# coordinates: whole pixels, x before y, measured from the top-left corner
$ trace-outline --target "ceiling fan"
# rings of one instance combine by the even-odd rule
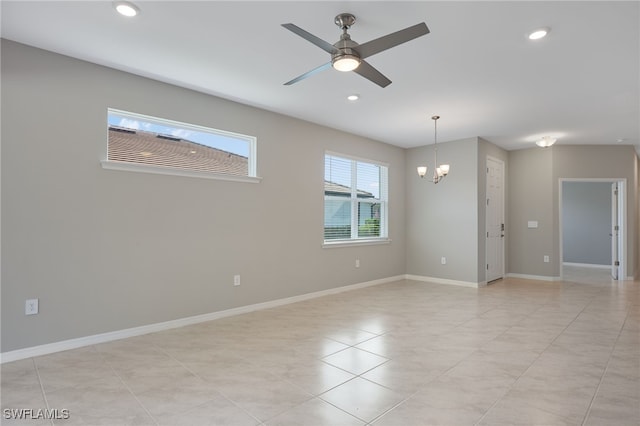
[[[331,61],[309,71],[283,84],[291,85],[331,67],[343,72],[352,71],[384,88],[392,82],[364,59],[383,51],[429,33],[427,25],[423,22],[362,44],[353,41],[348,33],[348,29],[356,22],[355,16],[349,13],[342,13],[335,17],[334,22],[343,31],[339,41],[333,45],[291,23],[282,24],[282,26],[322,49],[331,55]]]

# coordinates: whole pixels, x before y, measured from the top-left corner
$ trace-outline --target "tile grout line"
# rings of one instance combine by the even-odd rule
[[[472,357],[472,355],[480,350],[480,348],[477,348],[470,353],[470,354],[459,361],[447,369],[443,370],[440,374],[432,378],[413,392],[407,397],[379,415],[366,424],[370,425],[377,421],[384,416],[416,395],[420,391],[428,386],[428,384],[444,376],[450,371],[455,368],[463,362]],[[455,326],[451,330],[461,327],[465,324],[479,317],[476,317]],[[496,337],[497,337],[505,333],[514,326],[512,326]],[[495,308],[496,307],[488,309],[485,313]],[[501,306],[507,304],[506,303],[497,306]],[[539,309],[545,305],[542,305]]]
[[[473,425],[476,426],[485,418],[488,413],[513,387],[517,382],[536,361],[544,351],[544,349],[531,363],[524,372],[521,373],[505,391],[502,395],[497,398],[494,402]],[[540,304],[539,307],[524,318],[512,325],[504,331],[493,338],[492,341],[508,332],[510,330],[514,328],[528,317],[537,312],[550,303],[546,300],[545,303]],[[443,376],[462,362],[472,357],[472,355],[480,351],[482,347],[475,350],[465,358],[453,366],[442,373],[438,378]],[[509,304],[506,300],[505,302],[495,307],[485,311],[485,313],[497,308]],[[471,321],[470,320],[453,328],[457,328]],[[553,340],[555,340],[562,332]],[[547,347],[554,343],[552,342]]]
[[[134,398],[137,402],[152,420],[156,426],[160,426],[156,419],[147,408],[139,399],[136,395],[127,384],[122,377],[105,357],[103,353],[94,345],[90,347],[98,354],[102,360],[109,368],[127,390]]]
[[[390,412],[410,399],[423,389],[427,387],[428,384],[446,375],[450,371],[455,368],[463,362],[471,358],[476,353],[481,350],[481,348],[477,348],[468,355],[450,367],[444,370],[438,375],[427,381],[427,382],[401,401],[379,415],[366,424],[371,425]],[[472,321],[476,320],[480,317],[477,316],[452,327],[451,330],[459,328]],[[505,300],[504,302],[486,310],[481,314],[484,314],[496,308],[508,304]],[[517,324],[511,326],[501,333],[494,337],[494,339],[502,335],[517,325]],[[546,305],[546,303],[541,305],[533,312],[536,312]],[[504,393],[496,402],[504,396]],[[487,411],[493,407],[493,404]],[[479,421],[485,416],[483,416]]]
[[[609,368],[614,351],[615,353],[615,348],[619,340],[630,313],[630,309],[627,309],[627,313],[625,317],[625,320],[619,330],[616,340],[612,346],[605,368],[603,371],[595,391],[592,397],[583,419],[580,425],[585,425],[589,417],[594,402],[600,390],[601,385],[604,378]]]
[[[166,350],[155,343],[152,343],[155,348],[164,354],[177,363],[194,376],[203,381],[209,383],[205,378],[196,373]],[[257,421],[260,426],[266,423],[255,416],[243,407],[236,402],[230,398],[224,393],[218,389],[216,385],[216,392],[226,400],[256,421]],[[203,405],[212,400],[210,400],[202,404]]]
[[[573,319],[570,323],[565,326],[562,330],[538,355],[531,363],[514,381],[511,385],[485,412],[474,424],[474,426],[478,426],[487,415],[504,397],[518,382],[531,368],[540,358],[544,354],[548,348],[552,346],[555,341],[571,326],[593,300],[593,296],[591,299],[581,310]],[[548,301],[542,305],[535,311],[532,314],[538,311],[551,303]],[[543,411],[548,412],[547,410],[541,409]],[[555,414],[550,412],[549,412],[551,414]]]
[[[38,380],[42,394],[45,404],[45,408],[50,411],[50,408],[44,387],[37,364],[35,358],[31,358]],[[54,425],[53,417],[49,419],[49,420],[52,426]]]
[[[420,387],[405,398],[382,413],[375,417],[370,421],[365,423],[367,424],[365,425],[371,425],[373,424],[380,419],[393,410],[405,403],[423,389],[423,387]],[[436,376],[435,378],[431,380],[431,381],[439,377],[441,376]]]

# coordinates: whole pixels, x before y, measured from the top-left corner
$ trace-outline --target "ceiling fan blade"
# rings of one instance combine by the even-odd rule
[[[331,62],[328,62],[305,73],[283,84],[286,85],[291,85],[318,73],[327,69],[331,67]]]
[[[356,49],[362,59],[369,57],[380,52],[427,34],[430,32],[426,24],[423,22],[418,24],[359,45]]]
[[[381,73],[367,62],[362,60],[357,68],[352,71],[369,80],[383,88],[391,84],[391,80],[390,80]]]
[[[337,53],[339,51],[333,45],[304,30],[292,23],[288,23],[286,24],[280,24],[285,28],[289,30],[322,49],[331,54]]]

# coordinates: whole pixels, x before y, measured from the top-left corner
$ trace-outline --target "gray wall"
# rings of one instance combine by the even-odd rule
[[[626,145],[615,146],[581,145],[556,145],[547,149],[534,148],[513,151],[509,151],[508,228],[509,263],[508,272],[512,273],[553,277],[560,277],[559,251],[561,242],[559,226],[559,183],[561,179],[626,179],[627,213],[627,228],[626,233],[627,251],[626,276],[634,276],[640,263],[637,253],[638,229],[638,205],[637,156],[632,146]],[[527,229],[527,220],[539,220],[539,229]],[[550,256],[550,263],[542,263],[545,254]]]
[[[553,194],[554,200],[558,200],[559,185],[558,180],[564,178],[577,178],[626,179],[626,198],[627,208],[626,215],[627,219],[626,240],[627,257],[626,262],[627,271],[623,271],[624,276],[634,276],[639,266],[635,261],[637,257],[635,243],[638,232],[637,224],[638,208],[638,187],[635,181],[636,171],[636,153],[632,145],[609,146],[581,146],[561,145],[553,147],[554,153],[554,177]],[[554,232],[554,239],[558,248],[561,241],[557,220]],[[559,218],[559,207],[557,203],[553,206],[555,217]],[[555,273],[559,273],[559,265]]]
[[[399,275],[405,273],[404,205],[405,158],[403,149],[207,95],[2,40],[2,192],[2,352],[43,344],[165,321]],[[257,136],[259,184],[254,184],[105,170],[99,164],[106,151],[106,112],[109,107]],[[323,249],[323,169],[325,149],[390,163],[390,244]],[[26,298],[40,298],[40,315],[24,316]],[[232,286],[234,273],[242,275],[242,286]],[[360,258],[361,268],[355,269],[354,258]]]
[[[554,264],[558,262],[554,256],[553,225],[553,202],[552,149],[533,148],[509,152],[509,163],[507,197],[508,218],[506,228],[506,235],[509,254],[508,272],[527,275],[554,276]],[[538,221],[538,228],[528,228],[528,221]],[[543,260],[545,255],[550,255],[550,262],[544,264]]]
[[[478,246],[477,242],[478,228],[478,189],[477,185],[478,165],[478,141],[476,137],[462,140],[438,144],[438,162],[451,164],[451,171],[444,181],[435,185],[418,177],[416,170],[417,165],[426,165],[430,168],[427,173],[430,177],[433,172],[433,145],[406,150],[406,191],[407,195],[406,220],[407,253],[406,270],[408,274],[478,283]],[[447,265],[441,265],[441,259],[444,255],[447,259]]]
[[[562,186],[562,235],[563,247],[562,254],[564,262],[601,265],[610,265],[612,258],[611,247],[612,205],[611,188],[612,184],[608,182],[581,182],[563,181]]]
[[[406,185],[407,197],[406,220],[407,246],[407,274],[483,284],[486,280],[486,158],[491,156],[505,162],[505,181],[508,155],[506,151],[481,138],[471,138],[438,144],[438,162],[450,163],[451,171],[444,181],[436,185],[419,178],[415,170],[418,165],[429,166],[428,177],[433,173],[433,145],[406,149]],[[441,265],[442,256],[447,257],[447,265]]]

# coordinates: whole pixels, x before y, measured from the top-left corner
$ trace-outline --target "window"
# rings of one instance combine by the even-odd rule
[[[326,153],[325,158],[324,209],[324,239],[326,244],[346,242],[353,242],[379,240],[386,240],[387,235],[388,166],[381,164],[347,157],[337,154]]]
[[[234,180],[249,181],[256,177],[256,138],[249,136],[194,125],[112,109],[108,109],[108,137],[107,160],[103,162],[103,167],[108,168],[167,174],[173,174]]]

